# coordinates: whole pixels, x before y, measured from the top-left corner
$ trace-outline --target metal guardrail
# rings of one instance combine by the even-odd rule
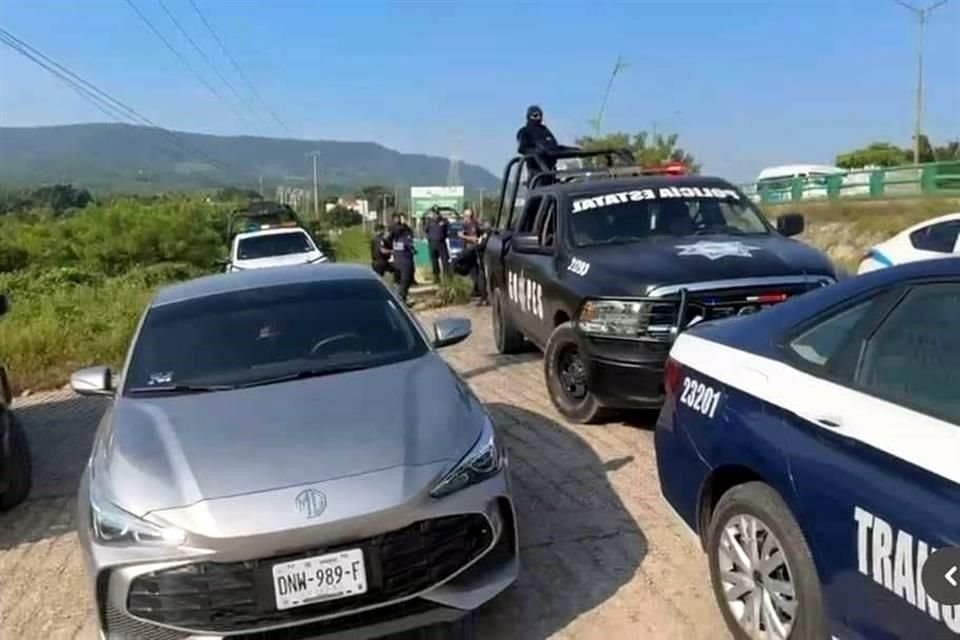
[[[755,201],[767,204],[825,199],[856,198],[883,198],[960,195],[960,161],[939,162],[850,171],[845,173],[827,176],[816,176],[776,179],[739,186],[741,190]]]

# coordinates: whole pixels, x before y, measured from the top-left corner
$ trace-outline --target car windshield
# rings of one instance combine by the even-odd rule
[[[309,252],[313,249],[305,233],[301,231],[287,233],[263,235],[244,238],[239,241],[237,251],[239,260],[246,260]]]
[[[126,393],[187,387],[258,384],[300,374],[319,375],[350,369],[363,369],[416,358],[429,350],[415,326],[379,281],[348,281],[299,283],[243,290],[158,306],[148,312],[134,349],[125,385]]]
[[[574,194],[570,200],[572,233],[575,245],[582,246],[631,242],[655,236],[680,236],[726,234],[740,235],[769,234],[769,227],[753,204],[734,189],[711,187],[658,187],[652,188]]]

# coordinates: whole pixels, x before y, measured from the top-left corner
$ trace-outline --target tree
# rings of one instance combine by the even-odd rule
[[[700,167],[692,155],[676,144],[680,136],[676,133],[667,135],[656,134],[651,138],[645,130],[633,135],[622,132],[612,133],[599,138],[588,136],[582,137],[576,140],[577,145],[587,150],[594,150],[614,148],[629,148],[633,153],[637,164],[644,166],[656,166],[671,162],[682,162],[691,173],[699,173]]]
[[[324,220],[329,227],[336,228],[342,228],[360,225],[363,223],[363,217],[357,212],[340,205],[336,205],[332,208],[323,214]]]
[[[885,167],[901,165],[912,162],[913,156],[912,151],[906,150],[886,142],[874,142],[866,147],[838,155],[835,162],[838,167],[849,169],[858,169],[868,167]]]

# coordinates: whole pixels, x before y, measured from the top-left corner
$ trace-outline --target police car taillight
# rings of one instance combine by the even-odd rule
[[[682,367],[677,361],[672,358],[668,358],[665,364],[663,381],[665,390],[668,395],[672,395],[677,391],[681,384],[683,375],[682,371]]]

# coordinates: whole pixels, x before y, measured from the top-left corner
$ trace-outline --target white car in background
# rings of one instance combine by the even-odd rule
[[[910,227],[884,242],[874,246],[867,252],[858,268],[858,274],[909,262],[960,255],[960,211],[931,219]]]
[[[265,229],[237,234],[232,243],[229,263],[226,268],[226,272],[303,264],[328,262],[328,258],[318,247],[310,235],[302,228],[281,227]]]

